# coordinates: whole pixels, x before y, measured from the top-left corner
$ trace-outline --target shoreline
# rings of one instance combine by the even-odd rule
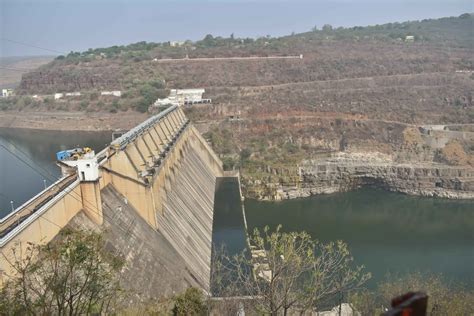
[[[425,198],[429,198],[441,200],[474,201],[474,192],[465,191],[461,192],[453,190],[421,190],[417,191],[403,190],[396,190],[389,187],[365,185],[360,185],[349,188],[345,188],[332,186],[328,186],[324,189],[307,187],[303,188],[287,187],[279,189],[275,197],[271,198],[267,196],[246,196],[245,199],[254,200],[261,202],[277,203],[290,200],[295,200],[334,195],[357,191],[363,189],[381,190],[390,193],[400,194],[412,197]]]
[[[366,185],[367,186],[360,186],[349,189],[343,190],[339,190],[334,188],[330,188],[324,192],[315,193],[308,195],[292,195],[285,198],[274,200],[276,199],[263,199],[251,196],[252,197],[245,197],[245,200],[252,201],[267,203],[283,203],[288,201],[297,200],[305,200],[314,198],[318,198],[335,196],[343,194],[366,190],[375,191],[381,191],[385,193],[393,194],[397,194],[408,197],[414,198],[427,199],[431,199],[439,201],[456,201],[470,203],[474,201],[474,197],[460,198],[454,198],[437,195],[429,195],[415,194],[408,192],[397,191],[391,190],[389,188]],[[298,191],[290,188],[284,192],[294,191]]]
[[[61,112],[17,111],[0,111],[0,128],[16,128],[36,130],[63,131],[78,131],[101,132],[119,130],[129,130],[141,122],[148,118],[148,114],[129,111],[116,113],[100,112]]]
[[[351,192],[367,188],[375,190],[381,190],[387,192],[401,194],[412,197],[440,199],[447,200],[470,201],[474,200],[474,192],[464,191],[460,192],[458,191],[445,189],[431,190],[419,190],[415,191],[407,190],[398,190],[382,186],[361,185],[350,188],[328,187],[324,190],[320,190],[311,188],[303,188],[299,189],[293,188],[283,188],[278,200],[268,200],[256,199],[260,201],[278,202],[288,200],[300,199],[344,193]]]
[[[474,199],[474,167],[467,165],[459,166],[430,162],[396,162],[389,156],[374,152],[356,153],[342,152],[323,159],[304,160],[298,167],[299,179],[297,183],[261,183],[260,180],[250,181],[246,183],[254,194],[249,196],[261,200],[283,200],[350,191],[363,187],[371,186],[389,191],[415,196],[419,196],[452,199],[470,200]]]

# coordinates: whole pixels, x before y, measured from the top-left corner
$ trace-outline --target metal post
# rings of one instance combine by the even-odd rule
[[[14,209],[14,204],[13,206],[14,203],[12,199],[10,202],[11,206],[11,210],[13,213]]]
[[[45,178],[44,180],[43,178],[44,188],[46,191],[47,186]]]

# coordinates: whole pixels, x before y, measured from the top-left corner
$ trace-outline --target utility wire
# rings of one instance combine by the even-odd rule
[[[6,67],[0,66],[0,69],[2,69],[6,70],[22,72],[36,70],[32,68],[21,68],[23,69],[18,68]]]
[[[54,183],[55,182],[61,178],[59,178],[54,176],[47,170],[41,167],[40,168],[44,170],[54,178],[52,179],[41,173],[34,167],[23,159],[18,155],[13,152],[8,148],[1,143],[0,146],[16,157],[25,164],[33,170],[38,174],[46,178]],[[82,197],[77,194],[73,191],[71,191],[66,194],[69,195],[77,201],[83,204],[84,202],[90,206],[90,210],[96,214],[100,216],[100,212],[95,205],[90,202],[86,200],[82,200]],[[129,228],[120,227],[127,233],[136,238],[143,239],[132,232],[127,229]],[[41,214],[40,217],[62,229],[62,227],[57,224],[52,222]],[[114,221],[114,219],[106,214],[102,212],[103,216],[111,221]],[[7,140],[14,148],[26,155],[20,150],[12,143],[8,140]],[[57,183],[56,186],[60,186]]]
[[[46,172],[49,176],[46,176],[40,172],[34,167],[16,154],[12,152],[12,151],[2,144],[0,146],[6,149],[10,153],[16,157],[25,164],[38,174],[48,179],[53,183],[60,179],[60,178],[53,175],[49,170],[45,169],[41,166],[38,167]],[[116,220],[112,217],[108,216],[104,212],[100,212],[97,207],[87,200],[83,200],[81,196],[73,191],[71,191],[66,194],[68,195],[71,194],[71,197],[83,204],[85,203],[90,206],[90,210],[100,216],[102,214],[103,217],[109,219],[112,223]],[[7,139],[5,140],[14,148],[25,156],[29,161],[28,155],[21,150],[13,143]],[[128,229],[130,228],[126,228],[120,227],[128,234],[136,238],[144,240],[140,237],[135,234]],[[59,183],[55,185],[59,187]],[[41,214],[40,217],[44,218]],[[55,225],[59,227],[56,223]],[[77,197],[73,196],[76,195]]]
[[[128,226],[123,226],[116,222],[115,216],[109,216],[104,212],[100,212],[96,206],[89,202],[89,205],[91,205],[91,210],[95,213],[100,216],[101,215],[112,223],[115,222],[118,227],[123,230],[124,233],[140,241],[148,247],[152,247],[152,244],[146,239],[136,234],[131,230],[132,226],[135,222],[135,218],[134,220],[128,223],[123,222]],[[37,173],[43,176],[45,175],[42,174],[18,155],[2,144],[0,142],[0,146],[16,157]],[[81,203],[87,202],[89,201],[83,201],[81,196],[77,194],[78,198],[74,196],[75,191],[72,190],[68,192],[67,191],[66,196],[69,195],[76,200]],[[61,230],[65,228],[55,223],[42,215],[46,214],[40,214],[39,217],[56,226]],[[8,140],[5,140],[9,143],[16,149],[23,154],[28,158],[28,156],[21,150],[16,147],[13,143]],[[55,178],[49,171],[41,167],[39,167]],[[1,250],[1,254],[6,258],[6,255]],[[104,244],[102,249],[105,249],[106,245]],[[60,184],[55,184],[58,186]],[[52,181],[51,179],[48,180]]]
[[[13,155],[18,159],[29,167],[31,168],[37,172],[37,173],[41,175],[38,171],[35,170],[35,168],[30,165],[19,156],[14,153],[8,148],[2,144],[0,144],[0,146],[4,148],[6,150],[11,154]],[[60,228],[62,228],[59,225],[53,222],[46,218],[41,216],[42,218],[54,225]]]
[[[120,225],[116,222],[117,226],[122,229],[124,233],[139,240],[148,247],[153,247],[147,240],[140,236],[138,236],[131,230],[131,226],[135,223],[135,219],[129,223],[124,223],[130,225],[127,227]],[[16,157],[25,164],[32,169],[37,173],[43,176],[42,174],[18,155],[2,144],[0,142],[0,146]],[[57,227],[61,230],[65,227],[61,226],[45,217],[43,216],[46,214],[40,214],[39,217]],[[82,200],[80,195],[78,199],[73,195],[74,191],[72,190],[68,192],[67,191],[66,196],[69,195],[76,200],[81,203],[88,202]],[[109,216],[108,217],[106,213],[102,212],[103,217],[107,219],[111,222],[115,222],[115,218]],[[93,212],[99,215],[99,211],[95,205],[90,204]],[[105,250],[107,244],[103,243],[102,250]],[[6,254],[1,250],[2,257],[6,258]],[[11,144],[12,144],[14,148],[18,148],[16,146],[7,140]],[[117,253],[121,250],[117,249]],[[28,215],[31,216],[32,214]]]
[[[73,191],[69,191],[66,195],[70,195],[74,199],[82,204],[86,203],[86,205],[90,206],[90,210],[100,216],[100,213],[96,206],[86,200],[84,202],[81,197]],[[42,176],[53,182],[53,183],[60,179],[53,176],[56,180],[50,178],[41,173],[35,168],[18,155],[13,152],[5,146],[0,144],[0,146],[6,149],[10,153],[16,157],[25,164],[37,173]],[[142,238],[137,236],[126,228],[122,227],[121,228],[135,238]],[[52,222],[41,214],[40,217],[62,229],[63,227],[57,224]],[[101,214],[106,218],[112,221],[114,219],[109,216],[108,217],[106,213]],[[54,185],[59,187],[59,184]],[[17,147],[12,144],[15,148]],[[52,173],[46,171],[50,174]],[[45,170],[47,169],[42,169]]]
[[[14,40],[6,38],[0,38],[0,40],[9,42],[22,45],[39,49],[52,52],[62,54],[60,55],[67,54],[67,53],[52,49],[50,49],[42,47],[27,43]]]

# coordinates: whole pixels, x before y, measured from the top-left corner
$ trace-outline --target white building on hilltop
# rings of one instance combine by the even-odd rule
[[[180,47],[184,45],[186,43],[183,41],[169,41],[169,45],[172,47]]]
[[[104,96],[110,96],[121,97],[121,91],[117,90],[113,91],[101,91],[101,95]]]
[[[178,103],[182,105],[186,104],[201,103],[203,99],[202,98],[203,93],[204,95],[205,89],[178,89],[176,90],[171,90],[170,95],[175,94],[177,99]]]
[[[205,92],[205,89],[171,89],[170,94],[167,98],[159,99],[155,102],[155,106],[172,105],[188,105],[206,103],[211,103],[212,99],[203,99],[202,96]]]
[[[12,95],[13,93],[13,89],[2,89],[2,97],[8,97]]]

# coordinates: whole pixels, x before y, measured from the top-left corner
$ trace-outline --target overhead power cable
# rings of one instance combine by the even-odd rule
[[[44,174],[40,172],[34,167],[24,159],[18,155],[2,144],[0,144],[1,148],[2,147],[17,158],[26,165],[38,174],[47,179],[53,183],[60,179],[59,177],[55,177],[49,170],[39,167],[51,176],[49,176]],[[74,199],[82,204],[86,203],[86,207],[87,205],[91,211],[100,216],[100,212],[97,207],[90,202],[86,200],[82,200],[82,197],[73,191],[71,190],[65,195],[69,195]],[[128,227],[121,227],[125,232],[138,239],[142,239],[142,237],[139,237],[131,231],[130,231]],[[42,216],[45,214],[41,214],[40,217],[60,228],[62,228],[61,226]],[[13,147],[27,157],[25,153],[8,140],[7,140]],[[114,218],[107,216],[107,214],[102,212],[103,217],[111,221],[114,221]],[[59,186],[59,183],[54,186]]]
[[[0,69],[2,69],[6,70],[22,72],[35,70],[36,69],[30,68],[18,68],[6,67],[0,66]]]
[[[39,174],[43,176],[45,176],[40,173],[33,167],[27,162],[18,155],[17,155],[14,153],[8,148],[2,144],[0,144],[0,146],[4,148],[6,150],[11,154],[13,155],[22,162],[26,165],[34,170]],[[44,219],[54,225],[60,228],[61,228],[58,224],[46,218],[41,215],[42,219]]]
[[[17,44],[22,45],[39,49],[51,52],[62,54],[67,54],[67,53],[52,49],[42,47],[27,43],[14,40],[6,38],[0,38],[0,40],[9,42]]]

